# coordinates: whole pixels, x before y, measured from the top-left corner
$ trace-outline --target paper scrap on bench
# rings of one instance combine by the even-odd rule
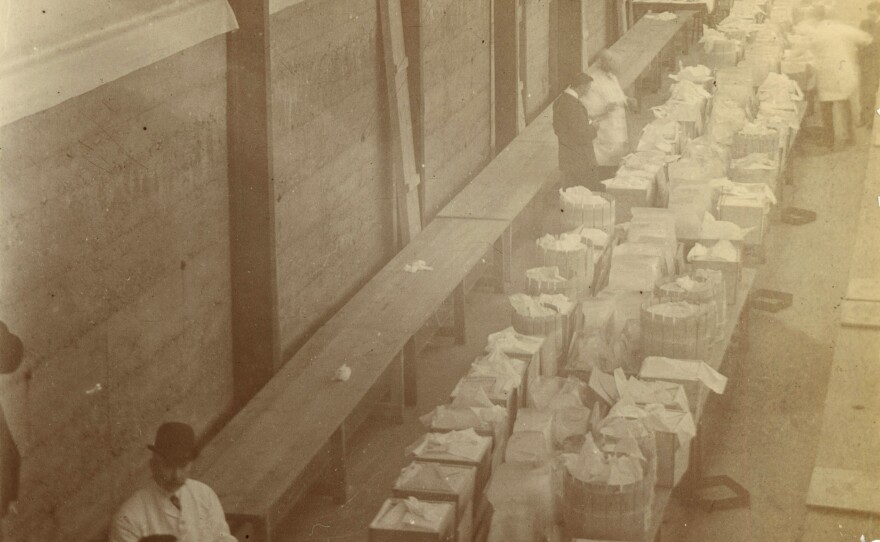
[[[433,271],[432,267],[427,265],[424,260],[417,260],[411,263],[405,264],[404,271],[412,273],[415,273],[419,271]]]
[[[344,364],[338,368],[335,372],[333,380],[345,382],[349,380],[351,376],[352,370],[347,364]]]

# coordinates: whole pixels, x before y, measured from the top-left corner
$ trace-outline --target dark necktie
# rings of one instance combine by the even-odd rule
[[[176,495],[171,495],[169,499],[170,499],[171,502],[180,512],[181,508],[181,503],[179,497]]]

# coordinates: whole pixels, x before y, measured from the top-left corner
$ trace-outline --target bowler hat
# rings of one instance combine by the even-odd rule
[[[146,446],[152,451],[174,465],[184,465],[194,460],[197,455],[194,430],[189,424],[178,422],[166,422],[159,427],[155,436],[154,444]]]

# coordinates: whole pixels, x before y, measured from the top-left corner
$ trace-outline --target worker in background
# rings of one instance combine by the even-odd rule
[[[597,165],[593,142],[597,133],[586,107],[580,99],[589,92],[592,79],[589,75],[581,73],[576,76],[574,81],[556,100],[553,105],[553,127],[558,140],[559,148],[558,155],[560,168],[564,174],[563,185],[567,187],[582,185],[592,190],[602,191],[604,187],[600,183],[597,173]]]
[[[814,18],[817,22],[811,34],[812,40],[811,48],[815,58],[817,92],[821,110],[824,130],[823,139],[820,144],[833,148],[836,143],[850,144],[854,142],[853,122],[860,113],[858,105],[860,86],[859,82],[858,49],[871,43],[872,39],[869,34],[846,24],[829,19],[825,6],[818,4],[813,7]],[[841,129],[835,134],[835,116]]]
[[[875,115],[875,96],[880,85],[880,2],[872,1],[867,6],[867,18],[861,22],[860,29],[873,37],[873,43],[860,49],[861,89],[860,95],[861,107],[860,125],[866,125],[870,127]]]
[[[157,535],[173,536],[180,542],[237,542],[231,534],[219,499],[212,489],[203,483],[188,478],[197,453],[194,431],[187,423],[168,422],[158,428],[153,445],[147,445],[152,452],[150,463],[152,479],[147,486],[136,491],[122,506],[113,519],[110,542],[138,542],[146,537]]]
[[[597,135],[594,141],[594,147],[600,181],[614,177],[623,157],[630,153],[626,110],[633,105],[634,100],[626,95],[620,85],[616,75],[617,71],[616,60],[608,50],[603,50],[588,71],[593,80],[588,93],[581,97],[597,129]]]

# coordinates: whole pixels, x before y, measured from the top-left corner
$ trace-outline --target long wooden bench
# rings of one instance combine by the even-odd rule
[[[552,128],[552,111],[549,107],[440,212],[438,216],[360,290],[344,307],[316,332],[255,397],[206,445],[196,466],[195,476],[215,489],[231,522],[245,521],[253,526],[256,540],[273,540],[273,531],[307,490],[320,483],[327,487],[337,503],[346,501],[346,433],[377,405],[399,421],[405,405],[416,403],[416,354],[412,339],[451,295],[456,299],[457,334],[463,338],[463,279],[489,254],[503,253],[502,265],[496,266],[504,281],[510,281],[510,225],[543,188],[558,183],[557,150]],[[630,33],[656,33],[656,40],[636,40],[657,53],[676,35],[684,23],[646,20],[635,25],[618,43],[631,48]],[[639,59],[629,62],[620,82],[628,86],[636,78],[635,67],[648,65],[644,51],[634,51]],[[352,369],[350,381],[333,381],[334,372],[344,363]],[[422,259],[434,270],[408,273],[403,266]]]

